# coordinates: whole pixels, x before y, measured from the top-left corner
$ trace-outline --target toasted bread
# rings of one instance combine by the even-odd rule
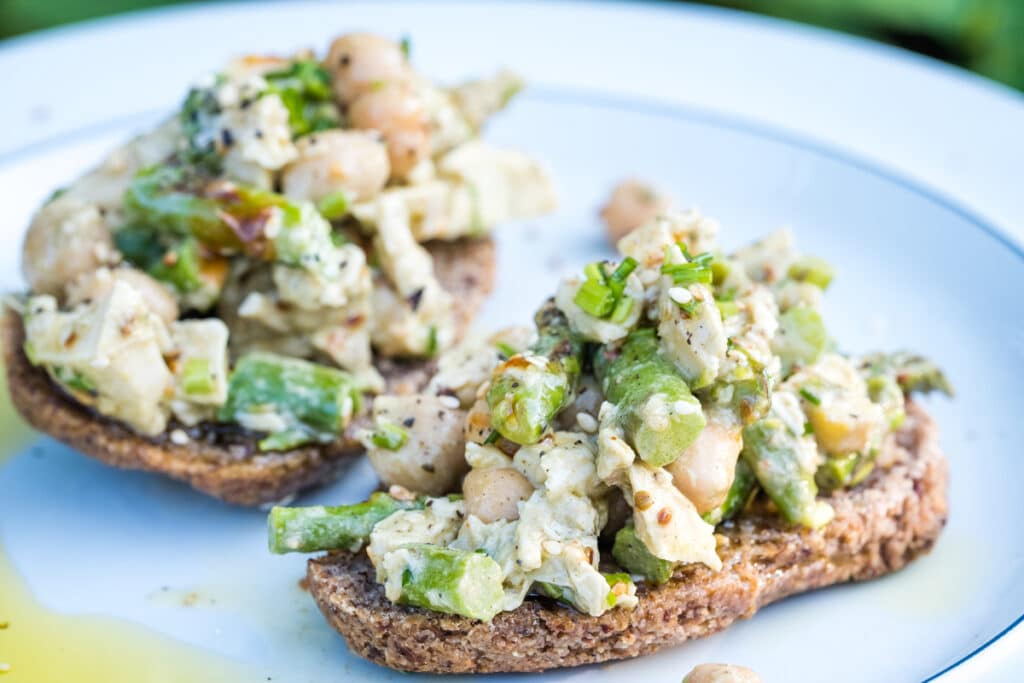
[[[363,450],[354,436],[358,424],[354,424],[334,443],[296,448],[287,452],[258,453],[253,436],[236,431],[221,432],[206,426],[185,430],[192,438],[184,444],[173,443],[166,433],[157,438],[142,437],[118,422],[101,416],[68,397],[42,369],[31,366],[23,351],[24,332],[20,316],[9,310],[4,317],[2,334],[8,387],[15,407],[33,427],[108,465],[161,473],[184,482],[205,493],[238,505],[256,505],[284,500],[301,491],[334,479],[351,456]],[[440,283],[455,296],[457,329],[464,332],[493,286],[495,259],[493,240],[480,240],[427,244]],[[412,392],[423,386],[431,375],[432,362],[406,363],[384,360],[379,366],[391,392]]]
[[[759,608],[788,596],[843,582],[868,580],[897,570],[932,547],[947,519],[947,464],[938,446],[936,426],[924,411],[910,403],[906,422],[883,457],[894,464],[876,470],[864,483],[852,489],[834,493],[827,499],[837,512],[834,521],[817,531],[790,527],[768,512],[748,513],[719,527],[719,553],[725,566],[717,573],[700,564],[678,568],[670,581],[662,586],[639,586],[639,606],[633,610],[614,609],[594,618],[546,599],[531,597],[515,611],[501,613],[490,623],[390,603],[374,577],[374,569],[364,553],[333,552],[309,561],[307,577],[310,591],[329,623],[344,636],[352,650],[366,659],[398,670],[439,673],[531,672],[634,657],[717,632],[738,619],[751,617]]]

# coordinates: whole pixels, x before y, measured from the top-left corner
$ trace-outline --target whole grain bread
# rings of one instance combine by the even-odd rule
[[[376,663],[399,670],[440,673],[530,672],[634,657],[717,632],[738,619],[751,617],[760,607],[792,595],[843,582],[868,580],[897,570],[932,547],[947,519],[947,464],[938,446],[936,425],[918,406],[910,405],[906,423],[882,457],[892,465],[877,469],[866,482],[852,489],[833,493],[828,499],[836,511],[835,521],[817,531],[795,528],[766,513],[749,514],[719,527],[719,553],[725,566],[717,573],[699,564],[679,568],[667,585],[639,587],[639,606],[633,610],[612,610],[599,617],[590,617],[549,600],[531,597],[514,612],[499,613],[490,624],[390,603],[374,579],[374,569],[364,553],[335,552],[309,561],[307,579],[310,591],[328,622],[343,635],[352,651]]]
[[[185,482],[200,491],[237,505],[257,505],[285,500],[302,491],[332,480],[340,473],[351,456],[363,450],[354,437],[358,424],[353,424],[337,441],[327,444],[301,447],[290,451],[262,453],[255,448],[255,436],[207,425],[184,430],[191,438],[184,444],[173,443],[166,433],[156,438],[144,438],[116,421],[101,416],[67,396],[42,369],[31,366],[23,351],[24,331],[19,314],[7,310],[2,323],[3,352],[9,390],[16,409],[35,428],[104,463],[123,468],[157,472]],[[495,264],[494,243],[489,239],[428,244],[440,283],[454,295],[458,329],[464,331],[492,288]],[[378,365],[392,392],[416,391],[431,377],[432,362],[400,362],[385,360]]]

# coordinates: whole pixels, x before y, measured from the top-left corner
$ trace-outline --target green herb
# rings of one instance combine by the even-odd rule
[[[675,285],[685,286],[696,283],[700,283],[708,285],[712,284],[713,280],[713,276],[711,268],[695,262],[687,262],[689,263],[671,264],[663,264],[661,268],[661,273],[671,277]]]
[[[377,427],[371,435],[370,439],[375,446],[388,450],[395,451],[399,449],[407,443],[408,439],[408,433],[400,426],[389,423],[379,423]]]
[[[495,345],[499,352],[503,356],[507,359],[517,355],[518,351],[510,345],[503,342],[497,342]]]
[[[330,74],[318,62],[311,60],[297,60],[284,69],[265,75],[268,85],[268,92],[278,95],[289,113],[289,125],[294,137],[300,137],[308,133],[340,127],[340,117],[332,99],[331,82]]]
[[[82,392],[91,395],[97,395],[97,390],[96,385],[88,378],[78,372],[63,366],[57,366],[52,369],[57,380],[72,390]]]
[[[633,301],[628,297],[623,297],[628,276],[638,267],[638,262],[631,257],[626,257],[611,274],[606,273],[606,262],[594,262],[585,266],[584,271],[586,278],[574,297],[574,301],[585,313],[598,318],[611,318],[613,322],[621,324],[629,315],[633,307]]]
[[[222,165],[220,156],[217,151],[215,140],[206,132],[211,120],[222,111],[212,88],[193,88],[188,93],[182,105],[179,115],[182,133],[187,143],[186,148],[179,153],[180,160],[189,165],[200,167],[214,174],[218,174]]]
[[[428,337],[426,351],[427,356],[432,356],[436,355],[439,349],[438,330],[437,326],[430,326],[428,332]]]
[[[329,220],[336,220],[341,218],[347,213],[349,205],[348,197],[344,191],[338,190],[327,195],[320,199],[317,204],[317,208],[320,214],[325,218]]]
[[[610,276],[607,276],[606,281],[607,285],[611,288],[617,300],[621,297],[624,291],[627,278],[638,266],[638,262],[633,258],[627,256]]]
[[[496,430],[492,430],[483,443],[486,445],[490,445],[498,442],[501,437],[500,433]]]
[[[799,392],[800,396],[812,404],[816,406],[821,406],[821,399],[815,394],[806,388],[800,388]]]
[[[622,572],[612,573],[603,574],[610,588],[613,589],[620,584],[625,584],[629,586],[633,585],[632,577],[627,573]],[[618,597],[615,592],[610,590],[607,596],[606,600],[608,607],[614,607],[617,602]]]
[[[209,394],[214,390],[215,384],[210,372],[210,365],[208,360],[204,358],[190,358],[185,363],[182,370],[182,387],[186,394],[197,395]]]
[[[597,318],[604,318],[612,313],[616,303],[614,293],[610,287],[597,279],[587,279],[581,285],[574,298],[574,302],[586,313]]]
[[[612,323],[619,324],[624,324],[633,310],[635,303],[634,298],[627,296],[623,296],[616,304],[609,318]]]

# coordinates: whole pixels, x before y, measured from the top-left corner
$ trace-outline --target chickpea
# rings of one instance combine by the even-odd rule
[[[101,299],[109,293],[115,281],[121,281],[129,285],[138,292],[151,312],[155,314],[168,324],[178,319],[179,311],[177,301],[170,291],[156,280],[140,270],[125,266],[112,269],[102,268],[85,275],[67,286],[67,303],[72,306],[81,303]]]
[[[613,190],[607,204],[602,209],[600,213],[606,225],[608,239],[614,246],[624,236],[652,219],[669,208],[672,203],[668,197],[659,193],[649,186],[637,180],[627,180],[618,184]]]
[[[33,293],[59,295],[66,285],[82,275],[92,272],[111,260],[115,250],[111,236],[97,207],[72,197],[60,197],[48,203],[37,212],[30,225],[22,246],[22,271]]]
[[[421,99],[406,86],[389,85],[367,92],[360,96],[350,105],[349,116],[352,126],[359,129],[379,131],[387,145],[392,177],[403,180],[419,162],[429,156],[431,146],[429,121]]]
[[[664,468],[672,475],[675,485],[696,507],[701,514],[713,509],[723,501],[728,493],[735,475],[735,466],[742,447],[742,438],[739,428],[725,426],[710,420],[696,440],[673,462]]]
[[[761,683],[761,679],[756,672],[746,667],[724,664],[701,664],[696,667],[683,679],[683,683]]]
[[[377,396],[373,408],[375,419],[401,428],[408,435],[405,443],[395,450],[375,447],[370,440],[364,440],[371,465],[386,485],[398,485],[416,492],[434,496],[445,494],[457,489],[459,480],[468,469],[464,456],[465,446],[463,429],[466,413],[450,406],[444,397],[414,395],[391,395]]]
[[[518,502],[529,498],[533,491],[533,487],[527,479],[514,468],[503,468],[472,469],[466,476],[463,482],[463,493],[467,513],[475,515],[483,522],[490,523],[502,519],[511,521],[519,519]]]
[[[329,49],[324,66],[331,72],[334,93],[340,103],[347,103],[381,84],[407,81],[411,76],[411,70],[401,48],[393,41],[378,35],[366,33],[355,33],[342,36],[334,40]]]
[[[282,180],[284,194],[292,199],[316,202],[328,195],[341,190],[350,201],[361,201],[376,196],[384,186],[390,174],[387,149],[374,132],[331,130],[306,136],[295,142],[299,157],[283,169]]]

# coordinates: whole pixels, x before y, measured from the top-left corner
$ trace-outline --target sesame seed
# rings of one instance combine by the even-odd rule
[[[190,439],[187,433],[180,429],[173,429],[169,435],[171,442],[177,445],[184,445],[188,443]]]
[[[634,507],[638,510],[645,511],[653,505],[653,498],[650,493],[643,491],[638,491],[634,496]]]
[[[592,433],[597,432],[598,424],[594,417],[584,411],[576,414],[576,421],[578,425],[584,432]]]
[[[686,289],[682,287],[675,286],[668,289],[668,297],[678,304],[685,304],[690,302],[693,298],[692,294]]]
[[[439,397],[438,402],[443,406],[450,409],[455,409],[459,408],[460,404],[459,400],[453,396],[444,395]]]

